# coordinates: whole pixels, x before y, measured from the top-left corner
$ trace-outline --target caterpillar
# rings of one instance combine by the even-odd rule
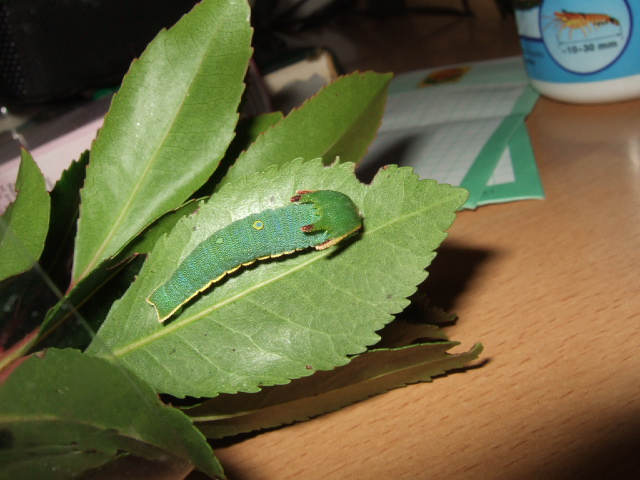
[[[146,301],[156,309],[158,321],[163,322],[174,314],[181,306],[214,283],[243,266],[250,265],[256,261],[279,256],[312,247],[318,250],[326,249],[355,234],[363,224],[357,208],[351,198],[341,192],[326,190],[302,190],[290,199],[292,204],[275,209],[268,209],[233,222],[215,232],[194,248],[171,275],[168,280],[153,291]]]

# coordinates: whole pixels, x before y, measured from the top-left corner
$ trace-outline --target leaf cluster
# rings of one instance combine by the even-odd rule
[[[369,186],[357,181],[354,165],[365,153],[381,121],[390,75],[360,72],[340,78],[288,115],[270,114],[238,121],[250,49],[249,9],[245,1],[203,1],[171,29],[160,32],[140,58],[133,63],[90,150],[70,165],[49,195],[34,159],[24,150],[16,186],[18,196],[0,220],[0,285],[3,304],[0,367],[0,478],[72,478],[129,455],[189,463],[213,478],[225,476],[205,438],[218,438],[304,420],[396,387],[427,380],[462,366],[479,356],[481,345],[461,354],[447,353],[454,345],[438,327],[393,321],[409,302],[467,194],[461,189],[418,178],[410,169],[391,166],[381,170]],[[363,218],[363,233],[336,247],[263,261],[229,276],[188,303],[168,322],[161,324],[146,299],[199,243],[230,222],[265,209],[283,206],[297,190],[335,189],[352,197]],[[180,410],[160,401],[158,394],[175,402],[186,397]]]

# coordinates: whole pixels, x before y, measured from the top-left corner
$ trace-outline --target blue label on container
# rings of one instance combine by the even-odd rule
[[[609,0],[605,2],[598,0],[544,0],[540,2],[527,2],[528,8],[516,7],[516,16],[524,57],[528,72],[531,78],[552,82],[579,82],[608,80],[640,73],[640,38],[635,31],[635,17],[626,0]]]

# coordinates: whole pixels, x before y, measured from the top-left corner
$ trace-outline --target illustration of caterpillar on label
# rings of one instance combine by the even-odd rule
[[[569,29],[569,39],[571,39],[574,31],[579,29],[583,34],[584,38],[588,37],[589,32],[600,27],[608,24],[620,26],[620,22],[615,18],[605,14],[595,13],[589,13],[571,12],[564,10],[554,12],[554,17],[545,27],[545,29],[552,25],[558,26],[557,38],[560,39],[561,34],[565,29]]]
[[[250,265],[256,261],[291,253],[310,247],[320,250],[327,248],[356,233],[363,224],[357,208],[349,196],[336,191],[319,190],[315,191],[299,191],[291,200],[293,204],[256,213],[231,223],[214,233],[194,248],[165,283],[156,288],[146,300],[156,309],[160,323],[170,317],[185,303],[211,285],[242,266]]]

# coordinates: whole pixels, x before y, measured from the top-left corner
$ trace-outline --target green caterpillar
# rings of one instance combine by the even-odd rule
[[[363,225],[356,206],[348,196],[339,192],[327,190],[313,191],[299,191],[291,200],[293,204],[247,216],[220,229],[194,248],[165,283],[156,288],[146,300],[156,309],[160,323],[167,319],[189,300],[228,274],[255,261],[278,256],[311,247],[321,250],[327,248],[356,233]]]

